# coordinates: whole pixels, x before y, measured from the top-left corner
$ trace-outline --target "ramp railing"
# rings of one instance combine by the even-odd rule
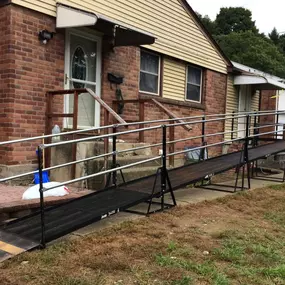
[[[130,168],[139,166],[154,161],[160,160],[161,186],[161,204],[162,210],[165,208],[164,195],[167,189],[168,177],[167,159],[173,156],[184,155],[191,151],[199,150],[203,153],[206,149],[220,147],[226,144],[242,143],[244,148],[243,165],[248,165],[248,148],[265,138],[268,140],[285,139],[285,128],[283,124],[278,122],[277,115],[279,119],[281,114],[285,114],[285,111],[265,111],[261,112],[254,112],[231,114],[215,114],[169,119],[165,119],[124,124],[116,124],[94,128],[88,130],[104,130],[108,129],[111,132],[101,135],[95,135],[89,137],[43,144],[39,144],[38,149],[38,170],[23,173],[0,179],[0,183],[6,182],[34,174],[39,174],[40,209],[41,213],[41,227],[42,231],[41,244],[44,247],[46,243],[45,236],[45,210],[44,193],[58,187],[72,184],[100,176],[108,175],[110,178],[107,188],[119,186],[117,175],[118,171],[122,176],[124,170]],[[43,168],[43,150],[48,149],[87,142],[103,140],[104,139],[111,140],[112,149],[105,153],[70,162],[52,166],[47,168]],[[111,158],[112,163],[110,169],[82,176],[62,182],[58,185],[50,188],[45,188],[43,177],[43,172],[91,161],[106,157]],[[117,141],[120,137],[141,132],[160,132],[160,139],[155,143],[148,145],[122,150],[117,150]],[[141,150],[146,148],[155,149],[162,148],[162,153],[149,158],[121,166],[117,164],[117,159],[118,155],[136,150]],[[237,120],[241,118],[245,120],[243,131],[246,133],[243,137],[237,137],[233,136],[231,140],[226,140],[224,136],[227,134],[236,134],[242,130],[234,129],[228,131],[210,131],[213,127],[218,125],[223,126],[217,129],[223,129],[226,121]],[[173,140],[167,134],[170,128],[176,128],[187,125],[201,132],[196,133],[189,137]],[[20,139],[4,142],[0,142],[0,147],[30,141],[40,141],[45,138],[62,137],[68,134],[78,134],[87,130],[77,130],[53,135],[40,136],[32,138]],[[188,142],[191,143],[192,149],[179,149],[171,153],[167,152],[167,145],[171,144],[175,145]],[[258,124],[259,119],[265,116],[273,116],[275,123],[264,124]],[[132,130],[120,130],[121,127],[127,126],[145,126]],[[205,160],[205,155],[203,154],[200,159]],[[180,118],[181,122],[176,123]],[[122,183],[125,183],[124,178]]]

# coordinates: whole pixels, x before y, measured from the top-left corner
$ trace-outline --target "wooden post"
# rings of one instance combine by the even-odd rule
[[[45,133],[46,135],[50,135],[52,131],[52,112],[53,114],[52,105],[53,95],[48,92],[46,94],[47,105],[46,114],[46,122]],[[45,167],[50,167],[51,165],[51,148],[47,148],[45,152]],[[53,141],[52,140],[51,138],[47,138],[45,141],[45,143],[49,144]]]
[[[169,130],[169,139],[170,141],[174,141],[175,139],[175,127],[173,126],[171,126]],[[169,165],[170,167],[174,167],[175,162],[175,158],[174,156],[170,156],[169,159]],[[170,154],[174,153],[175,145],[175,143],[171,143],[169,146],[169,154]],[[171,121],[170,124],[174,125],[174,121]]]
[[[145,120],[144,101],[139,101],[139,121],[142,122]],[[142,132],[139,132],[139,141],[140,143],[144,143],[144,131],[140,131]],[[139,126],[140,129],[144,128],[144,126],[145,125],[141,124]]]
[[[74,94],[74,98],[73,115],[73,129],[74,131],[77,130],[78,124],[78,97],[79,95],[77,91],[75,91]],[[76,144],[72,144],[72,161],[76,161],[77,157],[77,144],[75,143]],[[72,173],[72,179],[75,179],[76,175],[76,164],[73,164],[71,169]],[[76,139],[76,135],[73,135],[73,139]]]
[[[116,112],[118,108],[118,106],[117,102],[113,102],[112,105],[112,109]],[[116,122],[116,120],[114,116],[112,122],[113,120],[113,124],[117,123]]]

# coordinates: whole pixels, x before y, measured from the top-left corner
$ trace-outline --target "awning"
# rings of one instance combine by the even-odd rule
[[[155,36],[151,34],[131,26],[112,19],[100,14],[81,10],[61,4],[57,4],[57,8],[56,27],[59,28],[86,27],[94,27],[105,35],[112,37],[113,41],[113,46],[132,46],[149,45],[155,43]]]
[[[255,89],[258,90],[280,90],[285,89],[285,84],[281,82],[275,80],[271,78],[266,76],[252,75],[238,75],[240,76],[235,76],[234,81],[234,85],[254,85]]]

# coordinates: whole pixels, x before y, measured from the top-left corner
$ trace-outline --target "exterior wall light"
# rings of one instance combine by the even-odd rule
[[[51,40],[52,39],[54,34],[53,32],[49,32],[48,30],[43,30],[39,32],[39,39],[43,44],[47,44],[49,40]]]

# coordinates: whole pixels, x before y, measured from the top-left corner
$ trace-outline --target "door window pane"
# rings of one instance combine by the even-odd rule
[[[191,66],[188,66],[187,79],[187,85],[186,96],[186,100],[189,100],[197,102],[201,102],[202,81],[202,69]]]
[[[72,78],[75,79],[86,80],[87,66],[86,57],[82,47],[77,47],[74,53],[72,61]],[[73,87],[76,88],[84,88],[84,83],[73,82]]]
[[[142,51],[141,50],[141,54],[140,75],[140,91],[156,94],[160,93],[159,92],[159,75],[160,61],[160,57],[157,55],[148,52]]]

